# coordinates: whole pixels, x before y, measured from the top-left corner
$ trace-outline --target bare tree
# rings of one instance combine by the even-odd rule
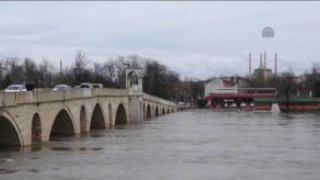
[[[24,73],[24,77],[25,83],[29,83],[34,84],[35,87],[39,86],[38,85],[38,79],[37,74],[38,72],[37,67],[34,61],[30,58],[25,58],[23,65]]]
[[[117,77],[116,74],[117,76],[116,72],[118,67],[114,60],[112,59],[111,59],[105,63],[104,64],[103,69],[104,67],[104,73],[106,74],[104,74],[106,78],[109,77],[112,82],[115,82]]]
[[[312,74],[320,74],[320,63],[313,63],[312,65],[311,72],[312,70]]]
[[[38,73],[39,86],[41,87],[45,87],[47,88],[52,86],[53,84],[53,80],[54,68],[53,64],[50,63],[49,59],[44,58],[41,64],[39,65],[38,70],[39,70]]]
[[[75,83],[78,84],[82,82],[84,71],[85,73],[86,68],[89,63],[89,61],[87,55],[81,50],[79,50],[76,55],[75,58],[75,63],[73,71],[74,73]]]
[[[6,61],[7,73],[8,73],[7,78],[7,82],[14,83],[22,83],[24,80],[23,73],[22,75],[23,69],[23,67],[17,63],[21,60],[19,58],[15,57],[8,57],[7,59],[6,57]]]
[[[4,78],[6,74],[6,70],[7,70],[5,63],[3,60],[0,60],[0,87],[2,88],[6,87],[5,86],[3,82],[4,82]]]

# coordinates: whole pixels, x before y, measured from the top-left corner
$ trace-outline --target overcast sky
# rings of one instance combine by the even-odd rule
[[[74,56],[77,50],[84,50],[92,62],[103,62],[112,57],[123,55],[135,54],[147,57],[155,58],[184,77],[194,77],[205,79],[212,76],[240,74],[245,76],[248,72],[248,54],[252,51],[253,59],[253,67],[257,67],[259,63],[259,54],[265,50],[268,54],[268,67],[273,68],[274,51],[278,53],[279,71],[284,71],[290,68],[297,74],[302,73],[314,63],[320,62],[320,2],[214,2],[171,2],[163,1],[145,2],[122,2],[0,2],[0,59],[10,56],[16,56],[21,58],[30,57],[39,63],[44,58],[48,58],[58,68],[60,58],[65,66],[70,66],[74,61]],[[275,31],[275,38],[262,39],[262,29],[267,26],[271,26]]]

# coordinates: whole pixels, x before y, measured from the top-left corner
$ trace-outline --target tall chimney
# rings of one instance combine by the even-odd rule
[[[264,53],[264,64],[263,68],[264,72],[264,78],[265,80],[267,76],[266,67],[267,69],[266,64],[266,50]]]
[[[262,54],[260,54],[260,68],[263,68],[263,66],[262,63],[263,65],[262,60],[263,62],[262,58]]]
[[[251,62],[252,64],[251,56],[251,52],[249,52],[249,77],[251,77]]]
[[[60,76],[62,76],[62,60],[60,60]]]
[[[274,71],[276,77],[277,75],[277,53],[275,53],[275,60],[274,64],[275,62],[274,67],[275,68]]]
[[[267,62],[266,61],[267,59],[266,54],[266,50],[264,53],[264,60],[263,64],[264,62],[263,68],[266,69],[267,67],[266,66]]]

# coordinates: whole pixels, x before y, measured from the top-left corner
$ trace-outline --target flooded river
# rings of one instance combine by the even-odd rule
[[[171,114],[156,118],[143,124],[133,124],[122,127],[100,131],[92,132],[83,137],[65,138],[57,141],[44,143],[39,147],[25,148],[19,151],[4,149],[0,153],[0,180],[15,180],[19,179],[42,180],[103,180],[107,179],[124,180],[150,180],[221,179],[248,179],[257,180],[294,179],[301,180],[312,179],[316,180],[320,179],[320,114],[307,113],[279,114],[244,112],[215,112],[208,110],[196,110]]]

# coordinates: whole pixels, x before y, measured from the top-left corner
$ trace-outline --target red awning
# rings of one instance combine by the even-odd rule
[[[272,98],[277,97],[277,95],[272,93],[237,93],[211,93],[207,98],[207,99],[218,98],[228,99],[241,98]]]

